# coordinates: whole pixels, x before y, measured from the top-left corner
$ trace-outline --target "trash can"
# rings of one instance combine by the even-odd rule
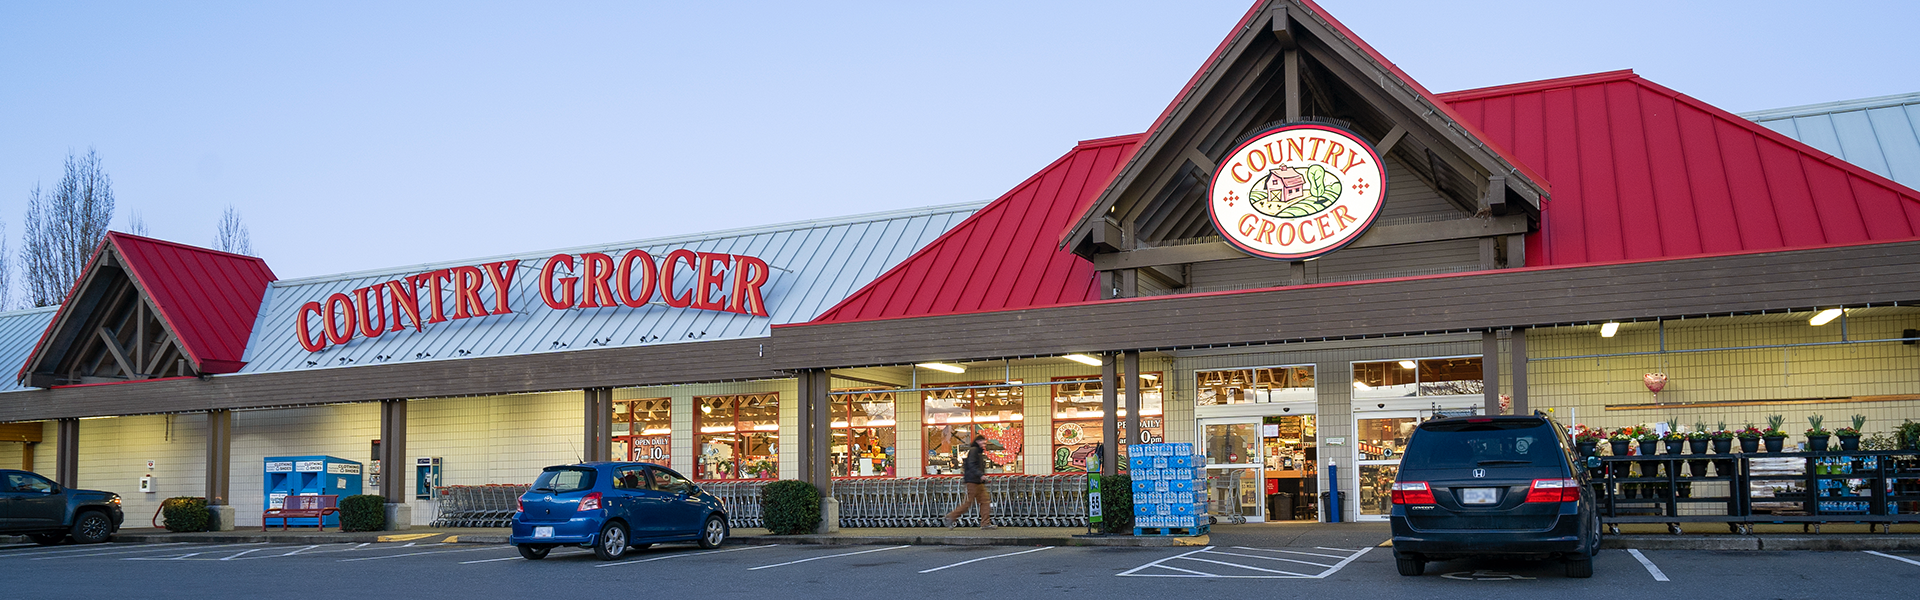
[[[1293,494],[1285,492],[1276,492],[1268,496],[1268,521],[1293,520],[1294,516],[1293,501]]]

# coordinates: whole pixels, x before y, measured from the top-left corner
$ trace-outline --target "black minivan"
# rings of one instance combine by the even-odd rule
[[[1433,419],[1420,424],[1411,436],[1391,493],[1392,545],[1399,573],[1410,577],[1423,574],[1426,562],[1470,556],[1564,560],[1567,577],[1591,577],[1593,557],[1599,548],[1600,524],[1592,491],[1587,486],[1587,474],[1566,430],[1544,416],[1472,416]]]

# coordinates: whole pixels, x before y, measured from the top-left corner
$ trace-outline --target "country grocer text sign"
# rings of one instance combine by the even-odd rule
[[[1212,178],[1208,207],[1215,226],[1230,244],[1252,255],[1275,260],[1309,260],[1332,252],[1359,238],[1376,219],[1384,201],[1386,183],[1379,157],[1369,145],[1347,130],[1320,123],[1299,123],[1275,127],[1255,134],[1232,150]]]
[[[769,264],[757,257],[676,249],[657,260],[645,250],[633,249],[616,256],[605,253],[557,254],[547,259],[537,272],[541,303],[552,311],[579,308],[639,308],[653,303],[669,307],[727,312],[768,317],[762,289],[771,275]],[[510,260],[420,273],[345,292],[332,293],[325,301],[307,302],[297,310],[294,326],[297,341],[311,353],[361,337],[372,338],[447,321],[514,313],[512,293],[522,260]]]

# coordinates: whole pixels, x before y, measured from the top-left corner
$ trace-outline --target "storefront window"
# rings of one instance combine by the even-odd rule
[[[1053,429],[1052,435],[1053,469],[1056,473],[1085,472],[1088,457],[1104,439],[1102,419],[1104,415],[1102,385],[1098,379],[1089,380],[1085,377],[1057,378],[1071,381],[1052,385]],[[1122,430],[1122,442],[1118,456],[1127,456],[1125,447],[1143,438],[1148,443],[1164,442],[1163,394],[1163,376],[1159,373],[1146,373],[1141,376],[1140,422],[1145,438],[1126,432],[1125,386],[1118,393],[1119,426]],[[1125,470],[1124,462],[1119,468]]]
[[[831,426],[832,430],[831,461],[832,477],[855,477],[896,476],[895,392],[878,389],[863,390],[841,390],[858,392],[831,395],[832,403]]]
[[[1478,395],[1484,390],[1480,356],[1462,357],[1417,359],[1357,363],[1353,363],[1354,399],[1384,399],[1425,396]]]
[[[618,401],[613,404],[613,456],[620,460],[647,462],[671,468],[671,398],[650,398]]]
[[[975,433],[987,437],[987,473],[1023,473],[1022,450],[1024,442],[1024,387],[1000,388],[936,389],[924,392],[923,414],[926,455],[926,474],[931,475],[960,475],[968,445]],[[997,381],[924,386],[930,388],[980,386]]]
[[[1314,389],[1315,381],[1313,367],[1309,365],[1226,370],[1197,371],[1197,404],[1201,406],[1298,401],[1311,401],[1315,399]]]
[[[695,415],[699,466],[695,478],[712,480],[721,479],[770,479],[778,477],[778,393],[695,397],[694,401],[699,410]]]

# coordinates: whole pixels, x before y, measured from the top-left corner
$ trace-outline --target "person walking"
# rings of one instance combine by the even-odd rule
[[[984,484],[984,475],[986,459],[985,436],[976,434],[970,444],[970,451],[967,457],[963,459],[963,479],[966,495],[955,509],[945,516],[945,523],[948,529],[954,529],[957,524],[957,518],[965,513],[970,506],[977,505],[982,530],[998,529],[996,525],[992,524],[990,513],[990,500]]]

